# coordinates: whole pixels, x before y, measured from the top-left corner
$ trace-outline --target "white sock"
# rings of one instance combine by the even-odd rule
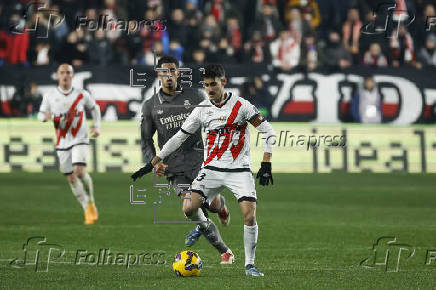
[[[80,180],[82,181],[84,188],[85,191],[89,198],[89,202],[95,203],[94,196],[94,192],[93,183],[92,179],[88,173],[86,172],[84,176]]]
[[[87,206],[88,206],[89,198],[85,191],[82,182],[79,180],[81,179],[77,179],[75,184],[72,184],[70,183],[71,188],[73,193],[84,210],[86,210]]]
[[[204,214],[201,208],[200,208],[196,211],[198,212],[193,213],[191,217],[189,218],[193,221],[199,221],[203,222],[207,221],[207,219]]]
[[[257,246],[258,230],[258,226],[257,224],[253,226],[250,226],[244,225],[244,238],[245,260],[245,267],[249,264],[254,265],[256,246]]]

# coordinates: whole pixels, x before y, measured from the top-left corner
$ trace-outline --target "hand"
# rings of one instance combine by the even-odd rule
[[[153,166],[150,162],[145,165],[145,166],[141,168],[137,171],[131,175],[131,177],[133,180],[134,181],[139,178],[140,178],[144,175],[149,173],[153,170]]]
[[[49,111],[48,111],[44,113],[44,122],[50,120],[51,120],[52,116],[52,113]]]
[[[99,136],[100,134],[100,128],[93,126],[90,128],[91,136],[95,138]]]
[[[265,186],[269,185],[269,181],[271,181],[271,185],[273,185],[273,179],[271,171],[271,162],[262,162],[261,165],[261,167],[258,173],[257,174],[256,179],[259,179],[259,184],[263,186]]]
[[[164,164],[161,162],[158,163],[154,166],[155,170],[157,176],[160,177],[164,175],[165,171],[168,166]]]

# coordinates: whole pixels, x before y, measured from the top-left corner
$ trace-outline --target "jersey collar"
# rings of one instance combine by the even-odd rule
[[[228,96],[223,103],[219,104],[215,104],[214,102],[209,99],[210,102],[215,106],[219,108],[223,107],[228,101],[232,96],[232,93],[230,92],[226,93],[228,94]]]
[[[66,91],[62,90],[58,85],[57,89],[59,92],[65,96],[68,96],[73,91],[73,87],[72,87],[68,90]]]
[[[166,94],[167,93],[163,92],[162,87],[159,91],[157,95],[158,95],[159,100],[161,104],[164,102],[171,102],[183,91],[181,87],[178,87],[176,92],[174,96]]]

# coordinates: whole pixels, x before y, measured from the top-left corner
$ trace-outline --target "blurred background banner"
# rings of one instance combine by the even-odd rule
[[[352,124],[332,125],[273,122],[277,137],[274,152],[274,161],[273,172],[312,172],[328,173],[337,171],[350,172],[404,172],[409,173],[436,172],[436,136],[434,127],[427,125],[397,126],[383,125],[358,125]],[[52,124],[20,119],[1,119],[0,127],[0,172],[23,171],[39,172],[53,170],[58,170],[58,161],[53,146],[55,135]],[[102,134],[97,140],[91,139],[89,170],[96,172],[118,171],[123,172],[132,172],[144,164],[140,148],[139,122],[120,121],[118,122],[102,122]],[[263,136],[251,127],[251,145],[252,171],[257,171],[263,154]]]
[[[436,120],[435,106],[436,102],[436,84],[434,80],[436,69],[418,70],[406,67],[401,69],[356,67],[333,73],[327,70],[317,70],[309,73],[299,72],[290,74],[274,70],[265,65],[252,65],[236,66],[227,65],[226,69],[229,80],[228,89],[243,96],[259,107],[268,120],[277,121],[332,123],[351,122],[355,121],[353,114],[352,104],[361,89],[363,78],[370,75],[374,77],[380,97],[381,122],[403,125],[418,123],[430,123]],[[82,66],[76,70],[73,86],[86,89],[95,97],[101,109],[104,120],[115,121],[121,119],[138,119],[140,106],[143,100],[151,97],[158,82],[153,66],[110,66],[106,67],[90,66]],[[32,67],[24,70],[18,67],[8,67],[0,70],[0,90],[1,102],[0,117],[30,116],[37,112],[42,96],[50,89],[56,86],[54,67]],[[201,87],[200,66],[185,66],[190,69],[180,78],[183,87]]]

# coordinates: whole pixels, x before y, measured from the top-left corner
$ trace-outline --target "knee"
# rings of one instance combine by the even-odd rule
[[[75,166],[74,171],[75,175],[80,179],[82,179],[84,176],[86,172],[84,167],[82,166]]]
[[[193,209],[190,203],[186,201],[183,204],[182,209],[184,213],[187,217],[190,217],[193,213]]]
[[[67,175],[67,179],[70,184],[74,186],[75,184],[76,186],[77,179],[76,174],[72,173],[72,174]]]
[[[251,212],[249,212],[244,215],[244,224],[248,226],[252,226],[256,225],[256,219],[255,212],[253,211]]]

